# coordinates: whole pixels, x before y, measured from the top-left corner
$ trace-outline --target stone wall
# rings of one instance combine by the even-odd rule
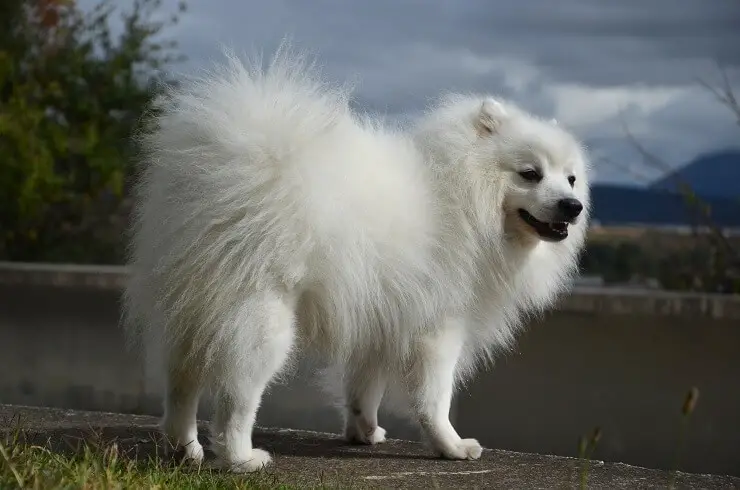
[[[480,373],[457,397],[452,417],[462,437],[477,437],[485,446],[522,451],[576,456],[579,437],[599,425],[604,433],[594,458],[672,470],[679,441],[683,396],[692,385],[701,390],[698,406],[686,432],[681,468],[693,472],[740,474],[740,297],[580,288],[561,301],[557,310],[529,326],[514,352],[501,355],[494,368]],[[117,267],[56,266],[0,263],[0,402],[122,412],[159,414],[158,383],[126,348],[118,325],[120,288],[125,280],[125,270]],[[293,377],[272,388],[259,413],[259,424],[336,432],[340,421],[316,385],[311,364],[303,363]],[[396,418],[382,420],[392,437],[416,437],[416,430]],[[208,400],[204,402],[203,418],[208,418]]]

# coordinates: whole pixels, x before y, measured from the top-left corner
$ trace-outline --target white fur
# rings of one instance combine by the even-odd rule
[[[399,386],[408,394],[411,410],[436,452],[450,459],[478,459],[482,447],[473,439],[461,439],[448,419],[454,386],[498,350],[510,347],[527,314],[542,311],[568,286],[584,241],[588,208],[588,183],[584,153],[575,139],[559,125],[536,118],[508,102],[472,95],[447,95],[407,132],[350,111],[348,91],[325,84],[302,56],[282,49],[265,70],[259,62],[245,65],[232,56],[225,65],[169,91],[159,102],[142,139],[144,149],[130,253],[131,279],[125,294],[125,322],[132,337],[141,339],[161,365],[167,379],[164,431],[186,450],[187,457],[200,462],[203,452],[196,436],[195,419],[199,393],[207,384],[216,388],[216,413],[213,424],[214,446],[223,464],[236,471],[253,471],[270,462],[268,453],[251,447],[251,432],[264,388],[298,352],[318,354],[340,369],[345,402],[346,437],[364,443],[383,442],[385,431],[377,425],[377,411],[387,386]],[[547,221],[559,197],[575,195],[587,206],[565,241],[543,242],[516,213],[520,207]],[[545,172],[540,184],[526,183],[516,172],[536,164]],[[568,186],[567,176],[577,176],[575,188]]]

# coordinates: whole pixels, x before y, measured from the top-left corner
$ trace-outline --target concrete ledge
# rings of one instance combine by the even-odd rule
[[[48,286],[65,288],[84,287],[105,290],[118,290],[124,287],[127,277],[126,267],[119,266],[31,263],[9,262],[0,262],[0,285]]]
[[[740,296],[698,293],[689,293],[611,288],[576,287],[571,294],[564,296],[558,304],[557,310],[567,312],[583,313],[676,316],[696,318],[731,319],[740,319]],[[66,287],[82,287],[103,290],[118,290],[124,287],[127,277],[126,267],[120,266],[0,262],[0,284],[11,285]]]
[[[395,440],[373,447],[347,445],[336,435],[316,432],[274,429],[259,429],[255,434],[255,444],[275,454],[274,465],[271,470],[278,483],[299,487],[323,484],[329,487],[376,488],[526,488],[531,489],[576,488],[580,481],[582,462],[573,458],[521,453],[498,450],[486,450],[479,461],[447,461],[432,457],[427,449],[418,443]],[[116,442],[123,453],[143,458],[162,453],[166,442],[158,434],[157,419],[151,417],[6,405],[0,405],[0,427],[5,427],[6,434],[18,429],[24,431],[24,438],[34,443],[49,444],[55,451],[74,451],[81,440],[94,440],[95,444]],[[633,489],[666,488],[672,476],[669,472],[642,468],[618,463],[591,461],[588,473],[588,488]],[[676,488],[707,489],[740,488],[740,479],[728,476],[679,473],[675,477]]]

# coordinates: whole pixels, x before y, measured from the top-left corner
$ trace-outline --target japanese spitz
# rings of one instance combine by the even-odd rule
[[[453,459],[479,459],[482,449],[476,439],[460,437],[448,418],[454,387],[497,351],[509,347],[527,316],[548,307],[574,276],[587,225],[589,194],[586,154],[575,137],[555,122],[539,119],[511,103],[482,95],[446,95],[409,129],[395,128],[350,109],[349,90],[327,84],[304,56],[284,48],[268,63],[245,63],[230,55],[222,66],[170,89],[158,102],[141,137],[143,148],[130,247],[131,278],[125,294],[124,320],[129,334],[143,341],[148,356],[158,361],[166,378],[164,430],[195,462],[203,459],[203,448],[197,439],[196,412],[202,388],[214,388],[213,446],[220,464],[234,471],[253,471],[270,462],[270,453],[252,446],[253,423],[265,388],[298,353],[318,354],[341,373],[346,438],[371,445],[386,440],[376,416],[386,390],[406,392],[409,409],[436,454]]]

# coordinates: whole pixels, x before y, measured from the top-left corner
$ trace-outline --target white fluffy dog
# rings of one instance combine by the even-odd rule
[[[265,388],[298,352],[316,353],[341,370],[346,435],[350,440],[372,444],[384,442],[385,432],[377,423],[377,412],[387,387],[402,387],[414,417],[436,453],[451,459],[479,459],[482,449],[475,439],[461,439],[448,418],[454,386],[497,350],[510,346],[526,315],[548,307],[574,276],[585,235],[589,197],[586,157],[578,141],[555,122],[540,120],[512,104],[486,96],[447,96],[406,132],[352,112],[347,90],[325,84],[302,56],[282,49],[264,70],[261,62],[246,65],[232,57],[221,67],[172,89],[161,99],[142,138],[145,150],[136,200],[130,263],[132,276],[125,295],[125,318],[129,333],[142,340],[166,373],[164,432],[183,447],[188,459],[202,461],[204,451],[197,439],[196,413],[200,391],[208,385],[216,389],[211,441],[221,464],[234,471],[254,471],[271,461],[268,452],[252,447],[253,424]]]

